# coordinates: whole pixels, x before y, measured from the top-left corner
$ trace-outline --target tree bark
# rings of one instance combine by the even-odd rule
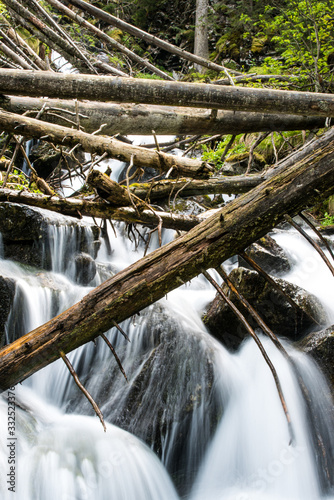
[[[182,231],[187,231],[191,229],[208,217],[208,213],[205,212],[199,216],[191,216],[175,213],[170,213],[156,210],[155,213],[153,211],[146,209],[139,212],[131,207],[116,208],[103,201],[88,201],[76,198],[61,198],[46,195],[0,188],[0,202],[7,202],[18,203],[50,210],[61,214],[79,218],[83,216],[121,221],[131,224],[140,224],[146,226],[153,227],[157,227],[160,217],[164,228]],[[0,171],[5,169],[6,165],[2,166],[0,162]]]
[[[0,111],[0,127],[4,130],[27,137],[36,138],[40,138],[48,142],[72,147],[80,143],[83,150],[92,153],[101,154],[106,153],[111,157],[126,162],[133,160],[135,166],[150,167],[162,172],[168,172],[172,170],[171,175],[180,175],[192,177],[208,177],[211,167],[201,160],[186,158],[127,144],[118,140],[107,137],[88,134],[78,130],[51,124],[38,120],[24,116],[14,114],[4,111]]]
[[[208,0],[196,0],[196,8],[195,31],[194,54],[205,59],[209,59],[208,34]],[[195,67],[197,71],[204,73],[204,69],[203,66],[196,64]]]
[[[192,180],[188,179],[170,180],[161,180],[151,183],[136,183],[129,186],[130,193],[135,195],[139,198],[144,200],[147,199],[153,202],[172,196],[185,197],[212,194],[240,194],[248,191],[262,182],[265,179],[259,175],[252,175],[248,176],[228,176],[217,178],[211,178],[207,180]],[[103,175],[99,172],[94,181],[94,187],[103,189],[112,196],[114,190],[113,181],[111,181],[109,189],[105,182],[102,188],[102,183]],[[128,199],[127,205],[131,203],[128,197],[121,198],[123,204]],[[91,179],[87,179],[89,184]]]
[[[2,390],[14,385],[60,357],[60,350],[66,353],[93,339],[110,328],[115,320],[118,324],[164,296],[172,290],[201,273],[203,269],[214,268],[233,255],[239,252],[273,228],[283,219],[284,214],[295,215],[307,205],[324,199],[334,192],[334,152],[333,147],[334,131],[330,130],[320,142],[314,144],[313,151],[304,155],[303,159],[230,203],[183,236],[141,259],[102,284],[65,312],[0,350],[0,386]]]
[[[190,53],[150,34],[113,16],[90,4],[81,0],[70,0],[69,3],[78,7],[82,10],[87,12],[93,16],[104,21],[109,24],[117,27],[124,31],[149,43],[159,47],[166,51],[177,55],[182,58],[193,62],[218,72],[225,71],[225,67],[212,62]],[[229,69],[229,73],[239,75],[242,73]]]
[[[247,111],[304,115],[311,116],[334,116],[334,96],[330,94],[251,88],[229,87],[198,83],[171,82],[130,78],[123,78],[99,75],[69,74],[7,69],[0,69],[0,88],[2,94],[29,96],[44,96],[62,98],[92,99],[99,101],[109,101],[167,105],[216,109],[230,109],[234,111]]]
[[[179,134],[185,135],[192,134],[230,134],[237,135],[242,133],[298,130],[310,130],[325,127],[325,117],[308,117],[296,115],[280,115],[257,113],[225,111],[218,111],[216,117],[208,110],[158,106],[152,105],[137,105],[78,101],[78,110],[80,117],[80,123],[86,133],[92,133],[98,130],[102,124],[106,124],[100,132],[105,135],[127,134],[151,135],[153,129],[158,135]],[[42,116],[44,121],[66,126],[69,122],[65,119],[75,118],[76,110],[74,102],[69,100],[47,99],[12,96],[0,96],[0,106],[7,111],[20,114],[27,113],[32,116],[40,111],[45,104],[45,110]]]
[[[91,186],[95,188],[100,197],[108,201],[111,206],[116,207],[128,206],[134,204],[139,211],[144,208],[144,204],[138,200],[137,201],[134,197],[131,201],[131,193],[124,186],[119,184],[111,179],[105,174],[101,172],[96,170],[92,170],[87,177],[87,183]]]

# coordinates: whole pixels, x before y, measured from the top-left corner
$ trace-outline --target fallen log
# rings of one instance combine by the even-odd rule
[[[28,191],[20,191],[0,188],[0,202],[5,202],[20,203],[31,206],[47,209],[51,211],[78,218],[84,216],[125,222],[129,224],[140,224],[146,226],[153,227],[157,227],[160,218],[164,228],[182,231],[187,231],[199,224],[209,215],[205,212],[199,216],[194,216],[164,212],[160,210],[153,211],[146,209],[139,212],[131,207],[120,207],[116,208],[103,201],[92,201],[75,198],[59,198],[54,196],[32,193]]]
[[[284,214],[295,215],[308,205],[326,198],[334,192],[334,152],[333,148],[334,130],[329,130],[319,143],[314,143],[312,153],[307,152],[302,160],[236,199],[181,237],[141,259],[102,284],[84,297],[81,301],[53,319],[0,350],[0,386],[2,390],[14,385],[60,357],[62,352],[67,353],[100,335],[110,328],[115,322],[119,323],[161,298],[169,292],[209,268],[215,268],[228,258],[237,253],[265,234],[283,220]]]
[[[199,180],[184,179],[174,180],[160,180],[155,182],[139,183],[134,183],[129,186],[129,191],[99,171],[92,171],[87,178],[87,183],[96,188],[99,195],[115,206],[126,206],[132,203],[130,196],[133,195],[143,200],[149,199],[151,203],[172,196],[188,197],[191,196],[211,194],[236,194],[245,193],[265,180],[260,175],[242,176],[235,176],[216,178],[211,178],[205,181]]]
[[[225,111],[219,110],[216,117],[209,110],[174,107],[164,107],[152,105],[139,105],[77,101],[80,124],[85,132],[92,133],[98,130],[102,122],[104,126],[101,131],[104,135],[127,134],[151,135],[153,129],[158,135],[171,134],[230,134],[237,135],[243,133],[300,130],[311,130],[325,127],[326,118],[320,117],[310,117],[295,115],[279,115],[259,113]],[[47,122],[66,126],[69,119],[75,119],[76,115],[75,102],[68,100],[35,98],[15,96],[0,96],[0,107],[9,112],[20,114],[26,113],[33,117],[44,105],[43,120]]]
[[[171,171],[171,176],[180,175],[194,177],[201,177],[205,178],[209,176],[209,172],[213,170],[206,162],[199,160],[182,157],[127,144],[118,140],[103,136],[92,135],[81,131],[48,123],[28,117],[6,112],[0,110],[0,126],[2,130],[27,137],[34,138],[39,138],[52,143],[72,147],[79,144],[84,151],[101,155],[106,153],[111,157],[120,161],[129,162],[132,160],[136,166],[146,167],[150,167],[162,172],[167,172]]]
[[[85,99],[99,101],[109,101],[165,105],[215,109],[224,109],[236,111],[246,111],[330,117],[334,115],[334,95],[330,94],[254,88],[228,87],[210,84],[114,77],[101,75],[69,74],[38,71],[7,69],[0,69],[0,90],[2,94],[29,96],[45,96],[58,98]]]

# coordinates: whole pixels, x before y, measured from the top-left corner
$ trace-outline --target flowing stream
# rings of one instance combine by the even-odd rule
[[[8,433],[8,390],[0,398],[1,429],[0,434],[0,499],[28,500],[172,500],[182,498],[192,500],[321,500],[334,498],[333,485],[327,480],[322,460],[314,443],[320,435],[331,469],[334,463],[333,405],[326,382],[313,361],[286,343],[311,400],[306,405],[294,370],[266,338],[262,340],[277,370],[291,415],[294,435],[292,442],[271,374],[253,341],[245,341],[237,353],[231,354],[207,332],[201,320],[202,313],[216,293],[201,275],[121,325],[132,342],[127,342],[114,328],[107,333],[120,358],[128,379],[123,377],[108,347],[100,338],[70,353],[69,358],[80,378],[101,409],[107,424],[106,434],[91,406],[74,382],[62,359],[38,372],[11,391],[15,396],[15,443]],[[65,219],[59,216],[58,223],[51,226],[45,242],[52,257],[51,271],[42,271],[5,260],[0,235],[0,274],[16,281],[15,301],[6,326],[6,341],[10,342],[68,308],[112,272],[116,272],[142,256],[144,250],[127,239],[123,224],[116,225],[117,238],[110,232],[112,254],[103,243],[97,257],[99,275],[87,286],[76,285],[73,258],[78,251],[78,242],[84,235],[89,254],[94,255],[91,227],[76,229],[61,222]],[[294,267],[286,278],[318,295],[326,307],[331,325],[334,321],[334,312],[331,302],[332,277],[314,250],[293,231],[278,233],[275,237],[290,255]],[[15,468],[10,470],[11,445],[15,451]],[[164,243],[174,237],[173,231],[164,231]],[[11,489],[10,474],[13,469],[15,492]],[[153,239],[150,250],[158,243]]]

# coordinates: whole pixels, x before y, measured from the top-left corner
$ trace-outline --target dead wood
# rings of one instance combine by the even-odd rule
[[[220,110],[215,117],[209,110],[177,107],[164,107],[152,105],[104,103],[98,102],[86,102],[78,101],[78,112],[80,116],[80,123],[84,131],[91,133],[97,130],[104,124],[102,131],[103,135],[130,134],[151,135],[153,129],[158,134],[180,134],[184,135],[193,134],[232,134],[237,135],[243,133],[317,129],[325,127],[326,118],[320,117],[308,117],[296,115],[291,115],[225,111]],[[35,98],[15,96],[0,96],[0,106],[7,111],[20,114],[27,113],[33,117],[44,105],[43,120],[47,122],[62,125],[67,125],[67,119],[73,117],[76,112],[74,102],[70,100]]]
[[[227,87],[210,84],[169,81],[114,77],[102,75],[72,74],[6,69],[0,69],[0,87],[3,94],[27,96],[44,96],[60,98],[83,99],[93,99],[97,101],[108,101],[179,106],[215,109],[224,109],[236,111],[244,111],[329,117],[334,116],[334,94],[288,91],[254,88]]]
[[[214,169],[202,161],[173,155],[130,145],[112,138],[88,134],[81,131],[44,122],[24,116],[18,115],[4,111],[0,111],[0,127],[8,132],[13,132],[26,137],[39,138],[51,143],[72,146],[80,145],[84,151],[101,155],[107,153],[109,157],[113,158],[126,162],[130,162],[132,157],[136,166],[146,167],[150,167],[162,172],[166,172],[173,171],[171,176],[180,175],[185,175],[191,177],[200,177],[205,178],[209,176],[209,172]]]
[[[133,315],[208,268],[216,268],[226,259],[237,253],[241,253],[243,249],[261,237],[282,221],[285,213],[292,216],[300,212],[304,206],[327,198],[334,191],[334,152],[333,148],[334,130],[329,130],[322,139],[313,145],[313,152],[305,154],[303,159],[233,201],[183,236],[146,256],[119,273],[89,293],[79,302],[60,315],[0,350],[0,383],[3,390],[17,383],[60,357],[60,351],[66,353],[93,339],[110,328],[115,320],[118,323]]]
[[[182,231],[187,231],[194,227],[204,220],[209,215],[205,213],[200,216],[194,216],[158,211],[154,214],[151,210],[145,209],[139,212],[131,207],[120,207],[116,208],[103,201],[89,201],[76,198],[60,198],[53,196],[32,193],[28,191],[19,191],[0,188],[0,202],[6,202],[21,203],[29,206],[33,206],[46,209],[66,215],[78,218],[84,216],[119,221],[123,221],[129,224],[139,224],[151,227],[157,226],[159,216],[162,221],[162,227]],[[8,168],[9,162],[3,166],[3,169]]]
[[[134,26],[129,24],[114,16],[88,3],[81,0],[71,0],[69,3],[76,6],[95,17],[104,21],[110,25],[115,26],[126,32],[147,42],[161,48],[166,51],[177,55],[182,58],[190,61],[218,72],[224,72],[226,75],[226,70],[225,66],[217,64],[188,52],[168,42],[150,34]],[[229,70],[227,71],[231,74],[242,75],[239,71]]]

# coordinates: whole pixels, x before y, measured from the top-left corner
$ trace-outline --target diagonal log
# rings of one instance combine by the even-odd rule
[[[265,234],[283,220],[284,214],[295,215],[306,205],[324,199],[334,192],[334,130],[329,130],[322,139],[313,145],[313,151],[306,150],[304,158],[233,201],[183,236],[162,247],[128,267],[86,295],[81,301],[53,319],[0,350],[0,386],[3,390],[19,382],[60,357],[61,351],[67,353],[93,339],[110,328],[114,321],[119,323],[161,298],[172,290],[201,273],[203,269],[215,268],[228,258],[237,253]]]
[[[254,113],[238,111],[218,111],[217,116],[211,114],[210,110],[184,108],[178,107],[164,107],[152,105],[140,105],[77,101],[80,124],[88,134],[100,129],[101,123],[105,124],[101,133],[108,135],[122,134],[151,135],[153,130],[158,134],[232,134],[237,135],[243,133],[300,130],[310,130],[325,127],[326,118],[320,117],[309,117],[297,115],[293,115]],[[75,103],[69,100],[36,98],[15,96],[0,96],[0,107],[9,112],[20,114],[28,112],[28,116],[33,116],[44,106],[43,120],[47,122],[66,126],[66,120],[76,115]]]
[[[227,87],[210,84],[128,78],[122,78],[102,75],[70,74],[8,69],[0,69],[0,93],[6,94],[37,97],[44,96],[62,98],[92,99],[98,101],[109,101],[180,106],[202,108],[275,113],[330,117],[334,115],[334,98],[332,94],[253,88]]]
[[[94,25],[89,22],[80,16],[75,12],[67,7],[57,0],[47,0],[47,2],[57,9],[68,17],[75,21],[79,26],[84,27],[88,30],[94,33],[99,39],[103,40],[106,44],[110,46],[116,51],[118,51],[128,56],[132,60],[139,63],[143,66],[148,68],[152,73],[156,74],[166,80],[173,80],[175,79],[155,66],[145,59],[139,56],[129,49],[114,39],[110,37]]]
[[[204,58],[188,52],[168,42],[146,32],[98,8],[91,4],[81,0],[71,0],[69,3],[78,7],[82,10],[87,12],[93,16],[104,21],[105,22],[137,37],[151,44],[159,47],[166,51],[177,55],[184,59],[191,61],[218,72],[224,72],[226,75],[226,70],[225,66],[217,64]],[[242,73],[228,69],[229,73],[239,75]]]
[[[39,138],[51,143],[64,145],[73,147],[79,143],[84,151],[101,155],[105,153],[109,156],[120,161],[129,162],[133,159],[135,166],[150,167],[163,172],[168,172],[172,169],[174,175],[178,174],[193,177],[208,177],[211,167],[203,161],[184,157],[179,157],[166,153],[155,151],[137,146],[133,146],[112,138],[108,137],[92,135],[81,131],[44,122],[43,121],[19,115],[0,110],[0,128],[4,130],[32,138]]]

